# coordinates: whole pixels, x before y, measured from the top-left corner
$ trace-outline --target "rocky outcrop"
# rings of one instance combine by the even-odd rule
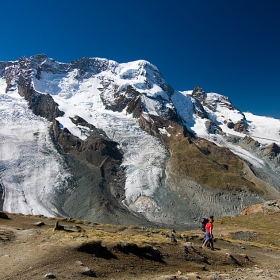
[[[128,114],[132,114],[134,118],[140,118],[141,115],[144,110],[144,108],[142,104],[141,99],[139,96],[135,96],[129,103],[126,109]]]
[[[269,160],[268,163],[274,162],[279,165],[280,161],[280,147],[275,143],[271,143],[270,145],[266,146],[267,145],[262,145],[257,141],[248,136],[243,137],[245,138],[239,140],[239,143],[245,148],[250,151],[253,151],[264,158]]]
[[[34,114],[45,118],[50,121],[54,120],[56,117],[63,116],[64,113],[58,109],[58,104],[54,102],[53,98],[49,94],[44,95],[37,92],[33,89],[32,82],[32,71],[28,68],[35,62],[32,60],[27,60],[24,56],[19,60],[19,64],[15,63],[5,68],[3,75],[6,79],[7,85],[7,90],[13,90],[18,89],[19,94],[25,98],[28,101],[30,109],[32,110]],[[39,56],[34,57],[34,60],[43,60],[47,57],[43,55],[37,55]]]
[[[5,192],[5,191],[4,187],[0,181],[0,211],[4,210],[3,209],[4,200],[5,196],[4,198]]]
[[[241,121],[240,119],[237,123],[233,123],[235,122],[225,120],[224,122],[230,130],[231,129],[232,129],[237,132],[247,134],[245,133],[249,133],[248,132],[247,128],[248,126],[245,120],[243,118]]]
[[[249,205],[249,206],[244,207],[240,213],[240,215],[249,215],[259,213],[269,213],[271,214],[280,212],[280,201],[279,199],[277,200],[272,200],[266,201],[260,204]]]
[[[205,123],[205,126],[208,133],[215,134],[222,134],[222,129],[218,126],[212,121],[211,120],[207,120]]]
[[[78,76],[85,78],[87,78],[95,74],[96,74],[100,73],[109,69],[113,70],[116,66],[117,63],[109,60],[108,59],[96,58],[90,58],[84,57],[81,59],[79,59],[71,62],[70,68],[73,69],[79,69]]]
[[[79,117],[76,118],[76,123],[80,125],[84,124],[87,127],[91,127],[90,136],[84,141],[70,133],[67,128],[60,129],[58,121],[54,121],[55,141],[62,147],[63,151],[74,158],[82,166],[88,171],[88,176],[92,177],[95,173],[95,178],[102,189],[104,193],[104,199],[106,194],[112,196],[121,203],[121,201],[124,197],[124,187],[123,182],[124,176],[124,172],[121,166],[123,154],[122,151],[117,148],[117,143],[106,138],[104,131],[100,131],[93,126],[88,124],[86,121]],[[110,201],[108,196],[108,201]]]
[[[251,147],[260,147],[260,143],[252,138],[246,135],[242,140],[243,143]]]
[[[234,107],[228,97],[219,94],[211,93],[207,94],[199,87],[195,87],[192,93],[192,95],[197,102],[193,102],[195,108],[195,112],[199,117],[203,118],[207,118],[218,127],[220,120],[215,120],[215,117],[211,115],[221,109],[219,107],[225,108],[230,111],[235,111],[240,113],[240,120],[235,123],[229,118],[225,118],[225,116],[221,115],[224,124],[226,124],[228,128],[232,129],[235,131],[246,134],[248,131],[248,125],[246,121],[245,117],[241,112],[241,111]],[[220,133],[221,130],[211,130],[210,131],[208,127],[208,131],[212,133],[216,133],[216,132]],[[208,116],[207,110],[211,112]]]
[[[280,162],[280,148],[277,144],[273,143],[267,147],[264,151],[264,154],[270,158],[270,159],[274,159],[277,158],[277,161]]]
[[[203,102],[206,96],[205,92],[200,87],[196,86],[193,90],[192,92],[192,96],[197,99],[200,103],[204,103]]]
[[[245,121],[243,120],[238,121],[236,124],[235,123],[233,128],[234,130],[235,131],[246,134],[248,132],[247,127],[247,125]]]
[[[26,87],[21,87],[19,84],[19,93],[29,102],[29,106],[31,110],[32,110],[34,114],[45,118],[50,121],[53,121],[56,117],[63,116],[64,112],[60,111],[58,108],[58,104],[54,102],[53,98],[49,95],[47,94],[45,95],[37,93],[34,89]]]
[[[183,126],[176,122],[162,118],[158,116],[153,115],[149,115],[145,116],[141,115],[139,119],[139,123],[141,128],[145,131],[154,136],[162,140],[165,144],[169,148],[173,141],[174,142],[186,137],[194,137],[194,135],[184,126]]]
[[[200,102],[195,98],[192,99],[194,99],[193,101],[194,111],[196,115],[203,119],[206,118],[208,118],[208,115]]]
[[[83,229],[79,226],[75,225],[62,225],[58,223],[60,222],[56,221],[54,226],[53,231],[60,230],[66,231],[69,232],[81,232],[82,230]]]
[[[135,90],[131,85],[128,86],[124,89],[120,90],[117,85],[115,88],[114,86],[113,100],[108,100],[102,96],[104,96],[103,91],[104,93],[105,89],[111,84],[109,83],[102,82],[103,86],[103,89],[100,95],[102,101],[105,106],[105,108],[110,110],[115,111],[121,112],[132,100],[137,100],[137,97],[141,94]]]

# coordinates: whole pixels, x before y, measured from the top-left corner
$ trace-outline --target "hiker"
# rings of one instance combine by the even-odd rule
[[[204,233],[204,237],[202,241],[202,245],[203,244],[205,240],[205,236],[206,230],[205,228],[207,223],[208,223],[209,218],[203,217],[203,219],[202,217],[200,221],[201,225],[201,229]]]
[[[206,228],[205,236],[205,240],[202,246],[204,247],[209,243],[211,250],[214,250],[213,243],[213,223],[214,221],[213,216],[210,216],[208,220],[208,223],[206,225],[205,230]]]

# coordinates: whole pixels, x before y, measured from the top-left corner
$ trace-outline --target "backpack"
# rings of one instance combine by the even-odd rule
[[[206,230],[205,228],[208,221],[208,218],[204,218],[206,217],[202,218],[201,217],[200,223],[201,221],[201,229],[204,233]]]

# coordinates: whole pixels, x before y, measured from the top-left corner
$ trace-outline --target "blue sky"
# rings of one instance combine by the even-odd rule
[[[126,0],[67,0],[29,1],[16,0],[12,1],[1,1],[1,12],[0,61],[17,60],[22,56],[28,57],[42,53],[58,61],[67,62],[84,57],[99,57],[111,59],[121,63],[141,59],[145,59],[156,65],[170,85],[177,90],[189,90],[199,85],[207,92],[215,92],[228,96],[234,105],[243,111],[249,111],[255,114],[280,118],[280,0],[274,0]]]

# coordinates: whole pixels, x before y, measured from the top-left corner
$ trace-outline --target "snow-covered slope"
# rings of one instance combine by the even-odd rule
[[[6,85],[5,80],[1,78],[0,81],[0,145],[1,149],[0,158],[0,176],[1,184],[5,185],[4,196],[5,198],[3,207],[6,211],[18,213],[31,214],[40,214],[52,216],[57,214],[57,210],[54,204],[56,193],[59,192],[70,191],[67,182],[71,175],[66,169],[62,159],[56,150],[49,136],[50,123],[46,120],[33,114],[24,98],[19,96],[17,92],[9,92],[5,93]]]
[[[63,126],[68,128],[71,133],[82,139],[87,138],[87,133],[82,131],[75,125],[71,121],[69,117],[74,117],[79,111],[79,116],[95,126],[104,130],[109,138],[119,143],[120,147],[124,152],[124,158],[123,165],[126,170],[126,203],[133,201],[140,195],[152,196],[155,188],[160,187],[166,158],[168,152],[162,143],[156,138],[143,131],[131,115],[127,115],[125,111],[121,112],[114,112],[110,110],[106,110],[100,97],[101,81],[114,79],[114,84],[118,85],[123,88],[128,85],[136,84],[137,89],[145,93],[145,78],[141,75],[143,71],[142,66],[144,62],[141,61],[133,63],[128,63],[124,65],[119,65],[115,70],[115,74],[102,72],[89,78],[76,80],[77,69],[65,74],[54,74],[50,73],[42,74],[40,80],[33,79],[35,91],[45,94],[52,94],[53,98],[59,105],[59,109],[65,112],[65,116],[56,118]],[[167,96],[159,86],[155,85],[149,93],[152,97],[159,95],[163,98],[168,98]],[[154,114],[156,111],[156,102],[145,96],[143,98],[147,104],[146,108]],[[115,102],[111,92],[107,87],[105,95],[107,102]]]
[[[145,212],[152,208],[156,211],[163,207],[155,196],[166,187],[166,166],[171,153],[165,143],[158,138],[146,132],[140,127],[138,119],[126,111],[127,105],[140,98],[141,102],[140,114],[148,120],[151,115],[175,122],[185,127],[196,136],[202,137],[230,150],[257,168],[266,168],[266,162],[259,156],[231,141],[227,141],[227,137],[234,136],[242,139],[247,135],[260,142],[264,148],[273,143],[280,145],[280,121],[272,118],[257,116],[250,113],[243,113],[230,103],[227,97],[214,93],[205,93],[200,89],[193,91],[176,91],[166,82],[157,68],[148,62],[142,60],[120,64],[111,60],[96,58],[86,58],[68,63],[60,63],[43,55],[38,55],[28,59],[24,58],[14,62],[1,62],[0,99],[0,141],[1,146],[0,157],[0,174],[3,197],[3,207],[5,211],[50,215],[55,215],[59,212],[56,206],[55,198],[57,193],[67,192],[71,195],[72,189],[68,183],[72,176],[61,156],[57,151],[49,134],[51,123],[41,117],[34,115],[23,97],[19,95],[21,88],[30,88],[38,94],[50,95],[65,115],[56,118],[61,128],[67,128],[70,133],[82,140],[86,140],[90,134],[90,129],[73,123],[70,119],[77,115],[97,128],[102,129],[110,139],[117,142],[124,155],[122,165],[126,169],[124,205],[134,211]],[[161,134],[170,137],[167,126],[159,129]],[[242,130],[235,127],[242,126]]]
[[[245,112],[244,114],[248,123],[249,123],[249,135],[256,140],[264,145],[273,143],[273,142],[279,145],[280,145],[280,125],[279,127],[280,120],[269,117],[262,116],[258,116],[248,112]]]

